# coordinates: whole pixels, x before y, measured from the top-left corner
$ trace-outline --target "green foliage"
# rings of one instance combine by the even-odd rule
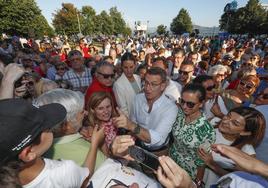
[[[42,14],[35,1],[33,0],[0,0],[0,33],[6,33],[10,35],[17,35],[27,37],[31,34],[31,37],[41,37],[44,35],[53,35],[54,32],[52,28],[51,28]]]
[[[167,26],[165,26],[162,24],[158,26],[157,27],[157,33],[160,35],[162,35],[166,34],[167,30],[166,32]]]
[[[81,21],[82,17],[79,13],[78,9],[74,7],[74,5],[70,3],[62,3],[62,7],[59,11],[58,9],[54,15],[54,18],[52,22],[56,32],[60,34],[72,35],[73,34],[79,33],[78,20],[78,16]]]
[[[260,5],[259,0],[249,0],[246,6],[240,8],[235,12],[224,13],[221,17],[220,21],[220,28],[225,30],[233,34],[245,34],[245,33],[257,35],[255,34],[261,34],[268,33],[266,27],[267,29],[267,20],[268,22],[267,15],[267,11]]]
[[[126,23],[122,17],[121,13],[114,7],[110,8],[109,15],[106,11],[102,11],[99,15],[96,15],[96,11],[90,6],[83,6],[80,12],[73,4],[69,3],[63,3],[61,9],[56,11],[54,15],[53,21],[53,25],[57,33],[65,34],[70,35],[79,33],[78,20],[78,16],[80,21],[81,29],[82,34],[87,35],[99,34],[112,35],[124,34],[125,35],[131,33],[131,29],[126,26]]]
[[[170,26],[170,30],[175,34],[182,34],[186,32],[190,33],[191,32],[193,28],[191,19],[189,15],[189,14],[186,9],[182,8],[179,12],[179,13],[173,20]]]

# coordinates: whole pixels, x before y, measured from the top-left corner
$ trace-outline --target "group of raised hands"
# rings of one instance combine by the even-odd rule
[[[158,158],[161,165],[156,172],[155,172],[160,183],[164,186],[168,188],[192,188],[196,187],[191,178],[186,171],[176,164],[170,157],[166,156],[162,156]],[[250,156],[238,149],[234,147],[229,146],[220,144],[213,144],[211,150],[229,158],[234,161],[238,169],[267,177],[268,177],[268,165]],[[113,142],[111,147],[111,151],[114,156],[124,158],[128,160],[133,160],[128,153],[128,148],[136,143],[130,135],[123,135],[121,136],[117,136]]]

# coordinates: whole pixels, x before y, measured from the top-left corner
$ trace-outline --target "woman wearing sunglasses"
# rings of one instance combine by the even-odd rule
[[[264,136],[266,126],[264,116],[257,110],[253,108],[249,107],[238,107],[231,110],[220,122],[217,129],[215,129],[216,133],[216,144],[223,144],[233,146],[248,154],[248,155],[255,156],[255,149],[261,142]],[[206,187],[210,187],[210,185],[216,183],[219,177],[236,170],[235,166],[233,161],[214,152],[210,152],[206,151],[202,148],[199,148],[198,154],[208,167],[205,171],[204,180]]]
[[[184,87],[182,91],[182,96],[179,105],[179,109],[176,120],[174,124],[172,129],[172,133],[174,141],[170,148],[169,153],[172,159],[180,166],[188,172],[192,179],[199,178],[197,179],[202,179],[202,175],[201,170],[204,164],[203,162],[197,154],[198,149],[200,145],[207,141],[210,143],[214,143],[215,139],[215,132],[213,128],[209,123],[204,115],[201,110],[205,101],[206,96],[206,92],[204,87],[200,85],[196,84],[189,84]]]
[[[250,106],[252,103],[254,99],[252,96],[258,86],[260,81],[258,77],[253,75],[249,75],[241,78],[238,85],[237,85],[236,89],[232,90],[227,90],[221,93],[220,95],[223,99],[225,104],[221,104],[226,107],[227,111],[229,111],[234,108],[236,107],[243,106]],[[220,107],[216,100],[211,110],[217,117],[221,118],[225,115],[219,109]]]

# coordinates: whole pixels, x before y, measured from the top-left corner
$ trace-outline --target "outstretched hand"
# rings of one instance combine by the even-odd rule
[[[119,115],[120,116],[112,118],[113,124],[118,128],[123,128],[127,130],[130,130],[130,124],[131,122],[124,113],[125,112],[123,112],[117,107],[116,109]]]
[[[157,177],[160,183],[164,186],[170,188],[193,188],[194,186],[190,176],[189,176],[187,172],[175,163],[172,159],[167,156],[160,156],[159,159],[161,167],[158,168],[157,173]]]

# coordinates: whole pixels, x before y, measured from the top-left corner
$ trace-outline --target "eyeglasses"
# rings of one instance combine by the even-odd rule
[[[181,98],[179,98],[179,103],[183,106],[185,103],[188,108],[192,108],[197,104],[189,101],[186,101]]]
[[[242,82],[244,81],[240,81],[240,85],[248,89],[251,89],[255,87],[252,85],[253,84]]]
[[[115,75],[116,74],[104,74],[100,72],[96,72],[101,75],[102,75],[104,79],[110,79],[108,78],[114,79]]]
[[[243,66],[254,66],[250,63],[243,63]]]
[[[215,85],[213,85],[206,88],[207,91],[212,91],[215,87]]]
[[[252,57],[249,59],[254,60],[258,59],[256,58],[258,57]]]
[[[184,75],[189,75],[189,73],[193,72],[193,70],[191,71],[187,71],[189,72],[185,71],[179,70],[179,74]]]
[[[154,89],[155,88],[163,83],[164,82],[156,83],[151,83],[145,80],[144,85],[145,87],[149,87],[148,86]]]

